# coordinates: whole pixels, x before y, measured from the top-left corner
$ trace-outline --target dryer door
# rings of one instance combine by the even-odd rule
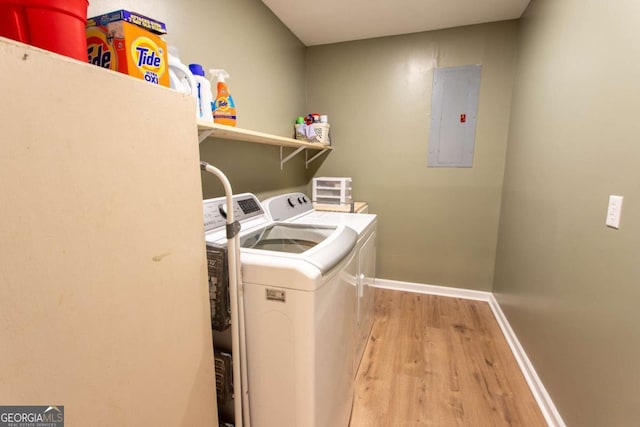
[[[359,268],[357,305],[357,330],[356,347],[354,363],[354,371],[356,373],[364,352],[367,341],[372,328],[374,317],[374,294],[376,255],[376,234],[375,230],[362,245],[359,251],[359,255],[358,264]]]

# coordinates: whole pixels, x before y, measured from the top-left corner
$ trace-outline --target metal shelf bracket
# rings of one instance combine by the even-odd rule
[[[200,144],[214,132],[214,129],[207,129],[205,130],[199,130],[198,133],[198,138]]]
[[[308,156],[308,150],[305,154],[306,159],[305,160],[305,166],[308,170],[309,163],[310,164],[315,160],[321,156],[321,155],[327,151],[327,149],[323,149],[321,150],[309,159]]]
[[[307,147],[301,147],[297,148],[294,152],[283,158],[283,146],[280,146],[280,166],[283,171],[283,167],[286,162],[290,160]]]
[[[305,168],[308,168],[309,164],[310,164],[315,160],[321,156],[325,152],[329,149],[321,149],[318,153],[314,155],[310,158],[308,156],[308,151],[307,147],[300,147],[284,158],[283,150],[283,146],[280,146],[280,166],[282,171],[284,164],[290,160],[303,150],[305,150]]]

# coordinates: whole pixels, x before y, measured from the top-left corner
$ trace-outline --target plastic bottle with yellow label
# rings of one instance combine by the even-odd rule
[[[209,69],[213,83],[213,79],[217,79],[217,94],[212,105],[212,109],[213,119],[215,123],[231,126],[236,126],[237,118],[235,105],[232,97],[225,82],[225,78],[229,78],[229,74],[224,69]]]

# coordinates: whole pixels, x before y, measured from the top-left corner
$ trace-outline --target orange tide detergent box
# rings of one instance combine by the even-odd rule
[[[88,48],[88,59],[89,63],[130,75],[147,81],[151,83],[169,87],[169,75],[168,71],[166,42],[159,36],[166,33],[166,27],[164,23],[149,18],[134,12],[120,10],[88,19],[86,31]]]

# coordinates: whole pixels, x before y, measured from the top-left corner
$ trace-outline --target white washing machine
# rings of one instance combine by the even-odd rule
[[[234,195],[234,216],[243,226],[240,233],[242,282],[245,313],[249,403],[252,425],[256,427],[323,427],[348,426],[353,400],[353,372],[354,330],[344,325],[356,324],[352,307],[356,298],[352,292],[356,277],[356,254],[357,233],[345,226],[274,222],[266,216],[257,198],[251,194]],[[203,201],[207,243],[226,245],[225,198]]]
[[[364,352],[365,346],[372,328],[374,315],[374,299],[373,287],[375,282],[377,214],[359,214],[319,211],[315,211],[309,198],[304,193],[289,193],[267,199],[262,202],[263,208],[273,221],[283,221],[296,224],[300,223],[332,225],[346,225],[358,233],[357,253],[356,294],[356,302],[355,306],[356,318],[355,338],[356,346],[354,354],[354,375],[356,373]]]

